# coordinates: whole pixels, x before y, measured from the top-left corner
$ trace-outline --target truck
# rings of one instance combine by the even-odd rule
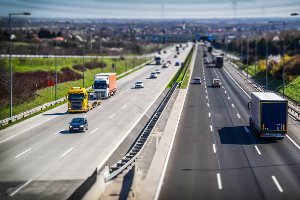
[[[110,97],[115,95],[117,90],[116,77],[116,73],[100,73],[94,75],[94,81],[93,88],[95,93],[99,93],[102,99],[103,98],[110,98]]]
[[[174,47],[176,48],[176,52],[179,51],[179,46]]]
[[[161,60],[162,60],[160,56],[155,56],[154,61],[155,59],[155,65],[160,65],[161,64]]]
[[[216,56],[215,59],[215,66],[218,67],[223,67],[224,63],[224,59],[223,56]]]
[[[283,139],[286,135],[287,131],[288,111],[288,102],[284,99],[276,94],[271,92],[251,92],[251,102],[248,103],[248,109],[250,110],[250,114],[249,123],[251,128],[257,133],[259,137],[263,137],[279,139]]]
[[[93,93],[88,93],[86,89],[87,88],[77,87],[71,87],[68,91],[67,95],[68,105],[68,111],[69,113],[82,112],[87,112],[97,106],[101,104],[100,98],[95,94]]]

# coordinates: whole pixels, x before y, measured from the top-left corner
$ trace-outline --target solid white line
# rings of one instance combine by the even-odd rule
[[[127,105],[125,105],[121,108],[123,109],[127,107]]]
[[[219,187],[220,191],[222,189],[222,185],[220,173],[217,173],[218,189]]]
[[[261,155],[261,153],[257,146],[255,144],[255,148],[259,155]]]
[[[93,130],[90,134],[90,135],[94,133],[98,128],[97,128]]]
[[[210,126],[210,130],[213,131],[213,128],[211,124]]]
[[[238,118],[241,118],[241,116],[237,113]]]
[[[110,116],[109,119],[111,119],[117,114],[114,114]]]
[[[13,196],[18,192],[25,187],[31,182],[33,181],[31,179],[29,180],[16,190],[12,193],[8,196]]]
[[[74,147],[72,147],[69,149],[63,154],[60,156],[63,157],[65,156],[74,149]]]
[[[27,153],[33,149],[31,148],[28,149],[16,156],[14,157],[17,158]]]
[[[283,190],[276,178],[275,176],[272,176],[272,178],[275,184],[280,192],[283,192]]]
[[[0,140],[0,144],[13,138],[27,131],[40,125],[58,116],[53,116],[55,117],[51,117],[51,118],[46,120],[31,127],[27,129],[26,129],[23,131],[7,138],[1,141]]]
[[[291,137],[290,138],[288,134],[287,137],[299,150],[300,148],[300,147]]]
[[[216,152],[216,146],[217,145],[213,144],[213,150],[215,154]]]
[[[248,95],[245,91],[235,80],[236,79],[232,79],[234,78],[228,73],[228,71],[224,68],[225,71],[228,75],[235,83],[250,99],[250,95]]]
[[[65,129],[62,129],[60,130],[53,135],[56,135]]]
[[[208,116],[211,117],[211,113],[209,111]]]

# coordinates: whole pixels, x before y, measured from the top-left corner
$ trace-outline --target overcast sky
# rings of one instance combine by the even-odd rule
[[[212,18],[257,17],[288,17],[293,12],[300,13],[300,0],[0,0],[0,16],[8,16],[9,13],[18,12],[30,12],[33,17],[42,17],[53,18],[57,17],[68,18],[154,18],[158,19],[179,18]]]

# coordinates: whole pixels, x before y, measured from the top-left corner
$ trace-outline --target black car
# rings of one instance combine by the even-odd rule
[[[86,118],[82,117],[77,117],[79,118],[73,118],[69,124],[69,132],[80,131],[86,132],[84,131],[88,130],[88,123]]]

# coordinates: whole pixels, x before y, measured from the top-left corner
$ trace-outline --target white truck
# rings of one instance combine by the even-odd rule
[[[94,81],[93,88],[95,93],[100,93],[101,98],[109,98],[114,95],[115,95],[117,90],[116,81],[116,73],[100,73],[94,75]]]

